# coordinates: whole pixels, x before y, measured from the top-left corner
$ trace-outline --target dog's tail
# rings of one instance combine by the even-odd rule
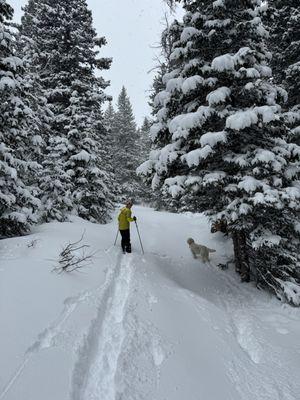
[[[217,250],[213,249],[208,248],[209,253],[213,253],[216,252],[216,251]]]

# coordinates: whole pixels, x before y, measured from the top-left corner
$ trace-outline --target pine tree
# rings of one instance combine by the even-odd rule
[[[35,23],[34,16],[37,12],[37,4],[40,3],[36,0],[29,0],[29,1],[25,8],[25,14],[22,18],[22,24],[18,26],[19,34],[19,48],[18,50],[22,56],[26,67],[24,77],[26,84],[30,106],[34,114],[34,119],[31,125],[31,129],[34,133],[33,138],[34,144],[33,142],[32,154],[36,161],[41,164],[44,160],[44,154],[46,145],[50,136],[51,129],[50,124],[53,116],[48,105],[47,100],[44,94],[40,79],[39,62],[41,49],[39,49],[35,40]]]
[[[182,24],[175,20],[170,27],[168,20],[166,23],[166,27],[162,32],[160,45],[161,51],[160,63],[157,69],[157,73],[154,79],[150,96],[150,100],[149,104],[152,109],[152,115],[155,116],[164,111],[164,106],[162,109],[162,105],[165,100],[164,96],[165,94],[165,86],[166,80],[172,76],[173,72],[172,52],[174,44],[180,39],[182,28]],[[165,191],[155,191],[156,186],[155,181],[151,179],[151,175],[147,177],[143,174],[143,168],[138,168],[138,174],[144,177],[145,182],[149,185],[151,185],[154,190],[152,197],[156,210],[162,210],[175,211],[179,209],[180,205],[177,199],[169,196]],[[155,140],[155,135],[153,136],[150,130],[151,143],[154,137]],[[155,134],[155,125],[153,131]],[[169,3],[172,7],[172,2]]]
[[[112,102],[113,101],[109,101],[109,104],[107,108],[104,113],[104,124],[108,134],[111,134],[115,132],[114,126],[115,120],[115,111]]]
[[[180,40],[174,42],[171,58],[171,71],[162,78],[166,88],[157,95],[155,101],[161,106],[151,131],[155,144],[149,159],[139,170],[142,175],[152,179],[152,185],[164,195],[172,196],[178,203],[180,210],[204,211],[213,220],[225,220],[234,239],[236,263],[236,269],[242,274],[242,280],[248,280],[250,273],[255,276],[258,285],[268,288],[281,297],[294,304],[300,305],[299,257],[297,247],[299,243],[299,227],[295,227],[296,214],[299,209],[300,192],[292,183],[298,178],[299,146],[285,142],[288,131],[281,114],[282,91],[270,82],[272,72],[268,65],[270,57],[265,45],[268,34],[262,24],[260,16],[260,0],[241,0],[195,1],[185,1],[186,13],[181,31]]]
[[[134,116],[131,103],[126,90],[124,86],[118,98],[117,109],[115,116],[113,131],[114,151],[115,172],[122,199],[128,198],[139,199],[139,186],[138,179],[136,175],[136,169],[139,164],[138,152],[139,146],[139,140]]]
[[[139,144],[137,153],[138,157],[138,165],[142,164],[148,157],[151,149],[151,143],[150,130],[152,123],[149,118],[145,117],[141,126],[137,131],[138,138]],[[139,177],[139,186],[138,190],[140,203],[141,202],[152,205],[156,203],[151,190]]]
[[[287,100],[284,106],[284,117],[287,124],[290,128],[288,140],[292,143],[294,142],[300,145],[300,32],[299,28],[300,18],[300,13],[298,1],[292,0],[269,0],[267,10],[265,17],[265,21],[270,30],[269,45],[273,54],[272,65],[275,81],[283,87],[287,93]],[[295,225],[300,226],[300,213],[298,213]],[[295,181],[294,185],[300,188],[300,181]],[[300,161],[296,168],[300,171]]]
[[[51,120],[49,124],[51,134],[46,139],[42,163],[43,169],[40,177],[40,187],[43,210],[43,220],[48,222],[53,219],[61,222],[66,220],[73,207],[71,197],[72,179],[66,172],[66,164],[70,147],[64,125],[68,121],[63,121],[62,115],[67,106],[70,89],[60,81],[63,72],[61,61],[68,57],[65,45],[63,54],[61,47],[65,44],[63,40],[64,20],[63,8],[59,2],[55,3],[49,0],[30,0],[24,10],[24,15],[22,19],[21,31],[23,36],[27,41],[27,51],[31,55],[29,73],[37,79],[41,92],[41,96],[44,96],[52,114]]]
[[[101,155],[105,152],[104,146],[106,142],[101,105],[109,98],[103,93],[108,84],[103,78],[95,76],[96,70],[108,69],[112,60],[105,58],[98,58],[99,48],[106,44],[105,38],[98,38],[92,24],[92,17],[85,0],[72,0],[67,2],[62,0],[32,0],[25,9],[25,14],[22,22],[24,35],[28,35],[32,40],[34,48],[38,49],[33,67],[38,70],[40,82],[52,114],[51,129],[52,134],[47,145],[46,158],[44,162],[43,201],[46,205],[45,212],[46,221],[53,218],[63,221],[71,210],[82,217],[94,221],[105,222],[112,207],[112,198],[107,175]]]
[[[66,110],[66,114],[70,119],[70,125],[66,126],[68,129],[68,136],[71,147],[69,154],[69,159],[66,164],[67,169],[74,185],[72,197],[77,208],[78,215],[83,218],[88,219],[94,222],[106,222],[110,212],[113,208],[111,189],[109,189],[109,174],[104,170],[99,168],[100,162],[104,162],[103,148],[100,146],[104,144],[104,128],[99,117],[101,114],[101,104],[103,99],[97,97],[97,93],[87,90],[88,86],[78,80],[76,89],[74,81],[72,96],[70,100],[71,104]],[[102,141],[98,140],[102,137]]]
[[[150,129],[152,124],[149,118],[145,117],[143,121],[143,123],[139,130],[139,134],[141,143],[140,158],[142,161],[146,160],[148,156],[150,151],[151,145]]]
[[[152,109],[152,114],[154,115],[158,112],[160,108],[159,104],[156,104],[155,99],[158,93],[162,92],[164,89],[164,84],[163,79],[165,75],[171,71],[171,58],[173,45],[180,37],[181,29],[181,25],[178,21],[174,21],[170,27],[168,19],[166,21],[166,27],[163,31],[161,35],[160,44],[161,54],[159,60],[159,64],[157,67],[157,72],[154,78],[151,90],[150,96],[150,100],[149,104]]]
[[[0,7],[0,117],[0,193],[0,237],[6,237],[24,234],[29,231],[31,224],[36,222],[36,211],[39,207],[39,203],[32,193],[32,189],[26,180],[29,172],[34,173],[36,165],[27,155],[32,142],[32,137],[30,129],[30,122],[33,116],[26,97],[26,88],[24,78],[24,64],[22,59],[18,56],[16,38],[9,26],[9,22],[13,16],[13,10],[4,0],[0,0]]]
[[[24,78],[26,89],[28,102],[32,111],[32,117],[30,121],[29,129],[31,133],[32,140],[27,149],[26,155],[36,162],[38,167],[34,173],[30,172],[27,177],[28,182],[34,187],[34,191],[37,197],[43,198],[42,189],[45,183],[45,172],[43,168],[45,161],[45,156],[47,152],[47,144],[49,140],[51,132],[51,123],[52,115],[42,88],[40,80],[37,62],[39,55],[39,50],[31,36],[33,32],[31,28],[34,24],[30,17],[34,12],[36,6],[35,1],[29,0],[27,7],[27,18],[23,18],[23,24],[18,26],[18,51],[24,62],[25,69],[24,74]],[[44,212],[41,206],[39,218],[43,218]]]
[[[270,28],[270,47],[273,54],[272,67],[276,81],[281,84],[287,92],[288,95],[285,107],[289,111],[285,114],[287,123],[292,127],[290,141],[295,141],[300,145],[300,32],[299,28],[300,20],[300,15],[299,2],[296,0],[272,0],[268,2],[270,10],[268,14],[269,17],[266,22]]]

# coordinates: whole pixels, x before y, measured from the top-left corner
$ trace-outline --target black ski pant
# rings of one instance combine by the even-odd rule
[[[131,253],[131,248],[130,235],[130,231],[129,229],[127,230],[120,230],[121,236],[122,237],[121,244],[123,252],[126,251],[127,253]]]

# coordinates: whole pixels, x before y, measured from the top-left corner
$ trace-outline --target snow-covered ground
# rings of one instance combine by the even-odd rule
[[[132,226],[133,255],[122,255],[118,247],[112,247],[117,229],[115,222],[105,226],[94,225],[75,218],[73,223],[42,225],[31,236],[0,241],[0,400],[240,400],[300,400],[300,311],[280,303],[276,299],[248,284],[241,284],[232,267],[226,271],[219,270],[216,265],[231,258],[232,248],[221,234],[211,234],[206,219],[200,215],[179,215],[153,211],[149,208],[135,207],[133,212],[137,215],[145,249],[145,256],[141,254],[136,229]],[[78,239],[86,231],[84,240],[97,254],[92,265],[78,272],[59,275],[52,271],[59,253],[65,244]],[[210,265],[205,265],[191,257],[185,240],[190,236],[200,243],[216,249]]]

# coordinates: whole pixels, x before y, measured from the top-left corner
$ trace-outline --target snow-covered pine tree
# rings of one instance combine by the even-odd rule
[[[111,100],[110,100],[107,108],[104,113],[104,126],[106,130],[106,141],[107,143],[106,148],[107,166],[109,167],[109,171],[113,174],[113,178],[115,181],[115,163],[112,161],[114,158],[115,149],[116,145],[115,141],[116,137],[115,120],[116,122],[116,113]],[[118,195],[120,194],[119,189],[115,183],[114,186],[115,194]]]
[[[288,100],[285,106],[289,111],[285,114],[287,122],[291,128],[291,141],[295,141],[300,145],[300,31],[299,27],[300,21],[300,14],[299,1],[295,0],[270,0],[268,3],[270,12],[266,14],[270,17],[266,21],[270,29],[270,47],[273,54],[272,63],[272,67],[276,81],[284,87],[288,94]]]
[[[149,95],[150,100],[149,104],[152,109],[152,114],[155,115],[159,110],[159,104],[156,104],[155,99],[158,93],[162,92],[164,89],[164,84],[163,79],[164,75],[171,71],[171,57],[173,45],[175,41],[179,40],[180,36],[181,29],[181,25],[178,21],[174,21],[170,28],[168,19],[166,21],[166,27],[163,31],[161,35],[160,44],[160,55],[158,58],[158,65],[156,68],[157,71],[153,81],[150,96]]]
[[[284,87],[287,92],[287,100],[284,106],[284,117],[287,124],[290,128],[288,140],[292,143],[294,142],[300,145],[300,32],[299,28],[300,20],[300,15],[299,2],[295,0],[270,0],[266,5],[265,21],[270,31],[269,46],[273,54],[272,61],[272,66],[275,81]],[[296,225],[300,227],[300,212],[298,213]],[[300,181],[293,183],[300,188]],[[297,168],[300,169],[300,161]]]
[[[112,102],[111,98],[107,107],[103,114],[103,122],[105,130],[105,136],[103,137],[104,141],[102,150],[101,154],[101,158],[105,163],[106,167],[105,169],[107,173],[108,179],[108,185],[113,195],[115,201],[119,197],[120,193],[116,180],[115,171],[115,166],[113,161],[115,145],[114,140],[114,135],[115,111]]]
[[[199,1],[185,1],[186,10],[180,40],[174,43],[171,59],[172,70],[162,78],[166,88],[156,96],[155,102],[161,106],[156,121],[151,130],[156,147],[150,154],[150,159],[138,169],[141,174],[152,178],[152,186],[165,194],[169,194],[180,202],[182,210],[204,211],[214,220],[222,219],[226,221],[233,236],[235,246],[236,266],[243,280],[249,280],[250,269],[259,286],[266,287],[291,303],[300,305],[299,266],[298,252],[299,228],[295,225],[300,193],[293,183],[299,172],[297,168],[300,151],[298,145],[286,143],[287,128],[284,124],[279,104],[283,91],[270,83],[271,70],[268,66],[270,56],[264,43],[268,35],[260,19],[260,0],[233,0]]]
[[[69,155],[69,159],[66,165],[70,176],[74,185],[72,196],[79,216],[94,222],[106,222],[113,208],[113,201],[112,190],[113,180],[110,179],[110,175],[108,169],[108,160],[105,153],[108,148],[104,148],[106,132],[102,123],[101,110],[101,105],[103,101],[103,97],[93,87],[91,83],[78,80],[77,87],[75,80],[72,86],[73,92],[70,99],[71,105],[66,109],[66,114],[70,119],[70,125],[66,126],[68,129],[68,137],[71,148]],[[105,165],[105,170],[99,167]]]
[[[40,80],[38,65],[39,51],[33,38],[35,23],[32,16],[34,15],[37,1],[29,0],[26,9],[25,15],[22,19],[22,24],[18,26],[18,51],[21,55],[24,62],[25,69],[24,78],[28,102],[32,111],[32,117],[29,122],[29,129],[31,133],[32,140],[27,149],[25,156],[37,162],[38,167],[34,173],[29,173],[27,179],[30,184],[34,187],[34,191],[37,197],[43,198],[42,189],[45,184],[45,173],[43,169],[47,152],[47,144],[49,140],[51,132],[51,126],[52,114],[48,105]],[[40,208],[40,219],[43,219],[44,214],[43,207]]]
[[[53,219],[64,220],[71,210],[82,217],[94,221],[103,222],[107,219],[112,206],[110,187],[101,154],[105,153],[103,119],[101,108],[104,101],[108,99],[103,90],[109,85],[102,78],[95,75],[96,70],[108,69],[112,60],[98,57],[100,47],[106,44],[105,38],[98,38],[92,24],[92,17],[85,0],[72,0],[67,2],[62,0],[35,0],[27,7],[23,21],[23,30],[32,40],[38,50],[35,66],[38,70],[42,87],[53,115],[51,126],[52,135],[47,146],[47,158],[44,166],[45,174],[43,186],[43,201],[46,205],[45,212],[45,220]]]
[[[139,185],[138,178],[136,175],[136,169],[139,164],[139,141],[135,119],[131,103],[125,87],[123,87],[118,98],[117,108],[113,131],[114,153],[114,169],[120,192],[122,199],[130,198],[139,199]]]
[[[106,129],[109,135],[110,134],[114,132],[115,115],[115,111],[113,106],[112,101],[109,101],[109,104],[107,108],[104,113],[104,124]]]
[[[4,0],[0,0],[0,117],[0,208],[0,237],[6,237],[23,234],[29,231],[31,224],[36,222],[36,211],[39,207],[39,201],[33,196],[32,189],[27,183],[28,171],[34,172],[37,165],[27,157],[28,149],[32,142],[32,136],[29,128],[32,111],[29,107],[26,97],[23,60],[17,54],[17,48],[16,37],[9,25],[13,15],[13,9]]]
[[[139,134],[141,143],[140,156],[141,160],[145,161],[148,157],[151,147],[150,129],[152,124],[152,123],[149,118],[145,117],[141,126],[139,130]]]
[[[138,159],[138,165],[142,164],[146,160],[148,159],[151,148],[152,142],[150,136],[150,130],[152,122],[149,118],[145,117],[141,126],[137,131],[138,139],[139,142],[137,151]],[[142,178],[138,178],[139,180],[139,191],[138,189],[139,197],[141,202],[153,205],[155,202],[151,188],[143,182]]]
[[[42,218],[47,222],[52,220],[65,221],[73,206],[71,199],[71,177],[66,172],[66,162],[70,148],[63,121],[62,115],[68,103],[68,96],[70,96],[70,90],[62,79],[63,75],[67,76],[67,70],[64,75],[61,61],[66,62],[67,57],[65,49],[62,52],[64,26],[62,8],[60,4],[49,0],[30,0],[24,9],[24,14],[22,18],[21,31],[28,45],[28,51],[31,56],[29,73],[37,78],[41,89],[41,95],[44,96],[52,114],[50,125],[51,134],[46,140],[42,163],[43,169],[40,177],[40,184],[42,207]]]
[[[26,81],[27,97],[34,116],[31,122],[30,128],[33,133],[32,136],[33,139],[32,148],[27,151],[35,161],[42,165],[44,158],[45,148],[50,135],[50,126],[52,115],[47,103],[47,100],[44,95],[39,76],[39,67],[38,62],[40,55],[40,50],[36,45],[34,33],[35,33],[35,24],[34,15],[35,15],[38,2],[37,0],[29,0],[27,5],[25,7],[25,14],[22,18],[22,24],[18,26],[19,30],[18,45],[18,51],[22,56],[25,66],[24,80]],[[35,182],[37,182],[37,176],[35,176]]]
[[[173,46],[180,38],[182,30],[182,24],[175,20],[171,25],[166,20],[166,27],[162,32],[160,44],[161,53],[157,70],[157,72],[154,78],[152,88],[150,95],[150,100],[149,104],[152,109],[152,114],[155,118],[161,110],[161,96],[165,91],[165,77],[169,77],[168,73],[172,74],[173,63],[171,58],[172,54]],[[155,190],[152,195],[152,198],[154,202],[155,208],[159,210],[163,209],[171,211],[175,211],[180,208],[180,204],[176,198],[172,197],[163,190],[159,191]],[[146,183],[149,185],[154,184],[151,175],[147,177],[142,174]],[[151,143],[154,138],[151,132],[151,128],[150,133]],[[140,168],[136,171],[140,174]]]
[[[71,190],[72,186],[70,174],[66,170],[65,165],[65,161],[70,150],[69,140],[62,136],[54,136],[48,138],[47,144],[45,149],[44,160],[42,164],[43,168],[40,178],[40,183],[39,187],[40,191],[40,196],[42,204],[42,219],[46,222],[50,222],[53,220],[63,222],[67,220],[69,214],[74,206],[71,197]]]

